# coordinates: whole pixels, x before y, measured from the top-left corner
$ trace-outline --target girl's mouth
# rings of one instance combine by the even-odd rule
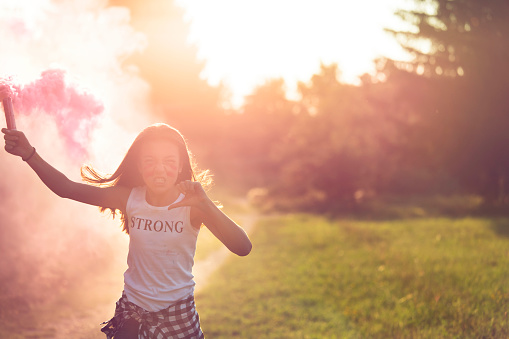
[[[157,184],[164,184],[166,183],[166,179],[161,177],[158,177],[154,179],[154,183]]]

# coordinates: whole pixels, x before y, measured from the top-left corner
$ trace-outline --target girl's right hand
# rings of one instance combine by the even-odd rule
[[[10,130],[2,127],[1,132],[5,134],[4,136],[5,142],[5,150],[9,153],[23,158],[27,158],[33,152],[33,148],[26,137],[23,132],[16,130]]]

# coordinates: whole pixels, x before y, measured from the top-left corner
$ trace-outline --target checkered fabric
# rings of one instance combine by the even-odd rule
[[[102,324],[107,324],[100,330],[105,333],[108,339],[112,339],[117,331],[121,328],[128,319],[135,319],[140,325],[138,333],[138,339],[155,339],[182,338],[203,339],[204,337],[200,327],[199,317],[195,307],[194,298],[192,295],[172,305],[165,309],[155,312],[150,312],[128,301],[124,292],[121,297],[117,302],[114,318]]]

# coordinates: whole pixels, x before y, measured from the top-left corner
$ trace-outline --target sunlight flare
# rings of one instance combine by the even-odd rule
[[[409,59],[392,36],[383,31],[387,27],[397,29],[404,24],[393,14],[396,9],[405,5],[406,1],[398,0],[387,2],[368,0],[353,2],[345,2],[330,0],[310,1],[270,0],[246,1],[222,0],[213,2],[202,0],[180,0],[176,2],[186,10],[187,18],[191,23],[191,42],[197,44],[200,57],[206,61],[206,67],[202,75],[213,85],[223,83],[232,90],[234,105],[240,105],[243,97],[251,92],[253,88],[270,78],[282,78],[287,82],[290,97],[296,96],[296,85],[298,81],[306,81],[319,70],[321,64],[337,63],[341,72],[340,80],[349,83],[358,84],[360,75],[374,72],[373,59],[383,56],[399,59]]]

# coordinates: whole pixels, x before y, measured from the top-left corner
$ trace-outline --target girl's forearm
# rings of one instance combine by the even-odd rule
[[[252,248],[252,245],[245,231],[225,214],[209,199],[201,209],[204,215],[205,222],[204,223],[227,248],[234,253],[240,256],[244,256],[249,254]]]
[[[59,196],[66,198],[68,195],[67,188],[70,181],[65,175],[53,167],[48,163],[36,152],[27,162],[29,166],[33,169],[45,185],[52,191]]]
[[[61,197],[66,197],[70,181],[66,176],[54,168],[41,158],[34,148],[30,143],[22,131],[14,130],[9,130],[4,128],[0,131],[4,133],[5,145],[5,150],[10,154],[21,157],[36,173],[48,188]]]

